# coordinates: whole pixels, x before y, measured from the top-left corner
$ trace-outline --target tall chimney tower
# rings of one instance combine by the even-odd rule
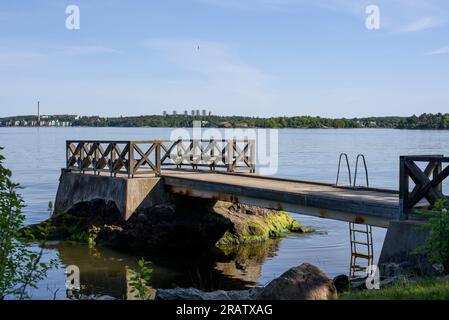
[[[38,111],[37,116],[38,114],[37,119],[37,126],[41,127],[40,126],[40,122],[41,124],[40,117],[40,101],[38,101],[37,106],[37,113]]]

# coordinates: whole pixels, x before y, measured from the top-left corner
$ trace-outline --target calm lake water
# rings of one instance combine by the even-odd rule
[[[207,290],[226,289],[237,289],[265,284],[291,267],[307,262],[317,265],[331,277],[348,272],[350,253],[348,223],[293,214],[295,219],[316,229],[316,233],[305,235],[293,234],[283,239],[273,240],[263,244],[235,248],[226,252],[222,251],[170,253],[165,256],[157,255],[146,257],[154,263],[152,288],[188,287],[192,286]],[[279,129],[279,170],[276,176],[335,183],[339,153],[347,152],[354,170],[356,154],[366,154],[371,186],[392,189],[398,189],[399,156],[410,154],[449,154],[449,131],[424,131],[365,129]],[[49,201],[54,201],[61,167],[65,166],[65,141],[69,139],[106,139],[135,140],[168,139],[172,129],[160,128],[0,128],[0,146],[5,147],[6,164],[13,172],[15,182],[19,182],[24,188],[21,192],[26,202],[27,223],[40,222],[48,217],[47,206]],[[48,277],[32,293],[33,299],[66,299],[64,267],[73,264],[80,266],[81,282],[86,294],[106,294],[121,298],[127,298],[129,271],[136,266],[136,257],[104,248],[90,249],[86,246],[55,242],[46,244],[45,259],[58,258],[61,266],[49,272]],[[374,228],[374,243],[375,259],[378,259],[385,234],[385,229]],[[363,175],[359,175],[361,183]]]

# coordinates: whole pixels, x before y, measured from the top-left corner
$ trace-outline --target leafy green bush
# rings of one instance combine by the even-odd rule
[[[149,292],[148,286],[151,279],[153,270],[150,266],[151,262],[147,261],[143,258],[138,260],[139,271],[131,271],[130,285],[132,289],[131,288],[131,293],[135,293],[135,297],[142,300],[146,299]]]
[[[23,237],[33,240],[35,236],[22,230],[25,219],[25,216],[22,211],[25,205],[23,199],[16,191],[21,187],[11,181],[12,172],[3,166],[4,157],[0,153],[0,301],[9,296],[21,299],[29,298],[28,289],[31,287],[36,289],[36,283],[45,278],[48,270],[57,263],[53,260],[48,264],[41,261],[43,249],[36,252],[30,249],[29,243],[22,241]],[[45,234],[45,225],[38,232]]]
[[[428,254],[432,262],[440,263],[443,265],[445,274],[449,274],[449,216],[448,212],[449,206],[449,202],[447,198],[445,198],[436,203],[436,204],[432,210],[427,212],[422,212],[420,213],[428,217],[428,221],[420,229],[430,229],[430,235],[426,240],[425,244],[417,248],[416,253],[421,253]]]

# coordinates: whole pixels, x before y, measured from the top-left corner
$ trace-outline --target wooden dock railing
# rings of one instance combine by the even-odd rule
[[[400,156],[400,183],[399,190],[400,212],[400,219],[407,219],[409,214],[413,212],[413,210],[422,200],[426,199],[429,204],[433,205],[439,200],[446,196],[443,192],[443,182],[449,175],[449,158],[442,155],[424,155],[420,156]],[[414,184],[413,188],[410,192],[410,184],[411,180]],[[419,165],[420,163],[425,165],[425,169],[421,169]],[[443,164],[448,164],[443,170]]]
[[[174,141],[164,140],[132,141],[112,141],[92,140],[88,141],[72,140],[66,142],[66,168],[73,171],[87,172],[91,171],[98,174],[105,172],[112,175],[125,174],[129,177],[144,174],[151,174],[160,175],[162,167],[174,167],[178,168],[189,167],[195,170],[202,168],[208,168],[214,170],[221,168],[229,172],[234,172],[240,170],[247,170],[251,173],[255,173],[255,140],[214,140],[178,140]]]

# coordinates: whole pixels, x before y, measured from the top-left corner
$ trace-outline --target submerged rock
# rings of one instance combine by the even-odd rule
[[[158,300],[249,300],[251,296],[257,289],[242,290],[226,291],[221,290],[210,292],[205,292],[195,288],[177,288],[173,289],[159,289],[157,290],[155,299]]]
[[[291,217],[289,214],[283,211],[275,211],[262,208],[224,202],[219,201],[213,208],[214,212],[219,215],[230,221],[230,225],[224,234],[215,244],[219,246],[254,243],[264,241],[270,238],[275,238],[280,237],[289,232],[307,233],[315,231],[313,229],[302,225]]]
[[[266,287],[254,288],[248,290],[234,291],[222,291],[206,292],[193,288],[158,289],[156,293],[156,300],[328,300],[337,298],[337,291],[332,281],[319,268],[307,263],[305,263],[297,267],[292,268],[277,278],[270,282]]]
[[[105,295],[95,295],[91,294],[93,295],[80,295],[76,297],[71,298],[68,300],[117,300],[116,298],[111,296]]]
[[[135,252],[152,249],[177,249],[183,247],[200,248],[217,246],[222,247],[233,245],[255,243],[282,236],[289,232],[298,232],[302,233],[315,231],[313,229],[303,226],[285,212],[219,201],[204,200],[185,197],[175,197],[171,203],[162,204],[138,210],[125,222],[114,203],[97,199],[87,202],[78,203],[65,213],[55,213],[48,222],[50,234],[48,239],[69,240],[81,242],[88,242],[92,236],[91,230],[94,225],[99,231],[94,234],[95,242],[102,242],[115,248]],[[31,226],[31,230],[39,230],[38,226]]]
[[[337,276],[333,279],[333,283],[338,293],[348,292],[350,288],[350,284],[349,277],[346,275],[342,274]]]

